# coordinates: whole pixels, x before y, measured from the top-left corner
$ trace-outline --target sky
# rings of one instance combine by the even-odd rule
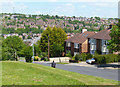
[[[11,13],[15,12],[15,13],[32,14],[38,14],[36,15],[42,14],[46,15],[47,14],[52,15],[67,16],[71,16],[69,17],[73,16],[80,17],[80,16],[85,17],[93,17],[98,16],[104,18],[117,18],[118,16],[118,1],[120,0],[0,0],[0,13]],[[13,10],[14,7],[14,12]]]

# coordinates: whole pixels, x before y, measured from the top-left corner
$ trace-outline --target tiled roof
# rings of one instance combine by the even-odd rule
[[[111,29],[106,29],[102,30],[94,35],[92,36],[87,37],[90,38],[99,39],[110,40],[111,39],[110,35],[109,35],[111,31],[109,30]]]
[[[92,32],[86,31],[86,32],[79,34],[81,33],[76,33],[78,34],[74,35],[74,37],[69,38],[71,39],[64,40],[68,42],[78,43],[82,43],[86,41],[88,36],[94,35],[95,33],[96,32]]]

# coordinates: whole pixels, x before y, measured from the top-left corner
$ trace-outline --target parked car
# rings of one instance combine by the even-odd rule
[[[86,60],[86,63],[91,64],[95,63],[95,59],[94,58]]]

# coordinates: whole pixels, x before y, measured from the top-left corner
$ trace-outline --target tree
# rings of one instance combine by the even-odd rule
[[[17,36],[9,36],[11,37],[7,37],[7,38],[3,40],[2,45],[2,53],[3,57],[2,55],[3,59],[4,60],[18,60],[18,57],[21,53],[22,48],[24,47],[24,43],[23,43],[22,39]]]
[[[54,17],[59,18],[59,16],[57,15]]]
[[[34,48],[36,48],[34,50],[35,56],[40,56],[41,54],[41,49],[40,49],[38,44],[34,44]]]
[[[111,30],[110,37],[111,35],[111,40],[107,41],[110,42],[108,44],[108,48],[113,51],[116,51],[114,52],[120,51],[120,18],[118,24],[113,26]]]
[[[28,36],[27,39],[32,39],[32,37],[30,36]]]
[[[61,56],[63,51],[64,51],[64,47],[60,44],[53,43],[53,55],[55,56],[59,56],[60,57]]]
[[[100,17],[95,17],[96,20],[100,20]]]
[[[26,62],[32,62],[32,55],[33,57],[32,47],[27,45],[25,45],[22,51],[23,54],[25,58]]]
[[[75,16],[72,17],[75,18]]]
[[[50,45],[49,43],[50,47],[50,56],[54,56],[54,54],[53,50],[54,52],[53,47],[53,43],[55,42],[57,44],[61,44],[59,45],[64,46],[64,40],[68,39],[67,38],[67,36],[63,29],[54,27],[55,28],[46,27],[48,28],[44,31],[43,32],[41,38],[39,42],[39,46],[42,51],[43,52],[47,52],[48,50],[48,37],[49,35],[49,39]]]

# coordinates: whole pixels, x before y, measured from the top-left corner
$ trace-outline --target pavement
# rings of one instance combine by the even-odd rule
[[[69,65],[73,65],[80,66],[89,67],[101,69],[120,69],[120,67],[119,63],[115,63],[103,64],[100,65],[96,64],[88,64],[85,62],[82,62],[78,63],[69,63]]]
[[[89,75],[93,76],[100,77],[107,79],[109,79],[113,80],[120,81],[120,69],[115,68],[117,69],[112,69],[101,67],[99,67],[95,65],[91,65],[84,63],[86,62],[80,62],[82,63],[77,63],[63,64],[56,64],[56,68],[60,69],[74,72],[82,74]],[[47,66],[49,66],[51,67],[51,62],[36,61],[34,62],[33,63],[44,65]]]

